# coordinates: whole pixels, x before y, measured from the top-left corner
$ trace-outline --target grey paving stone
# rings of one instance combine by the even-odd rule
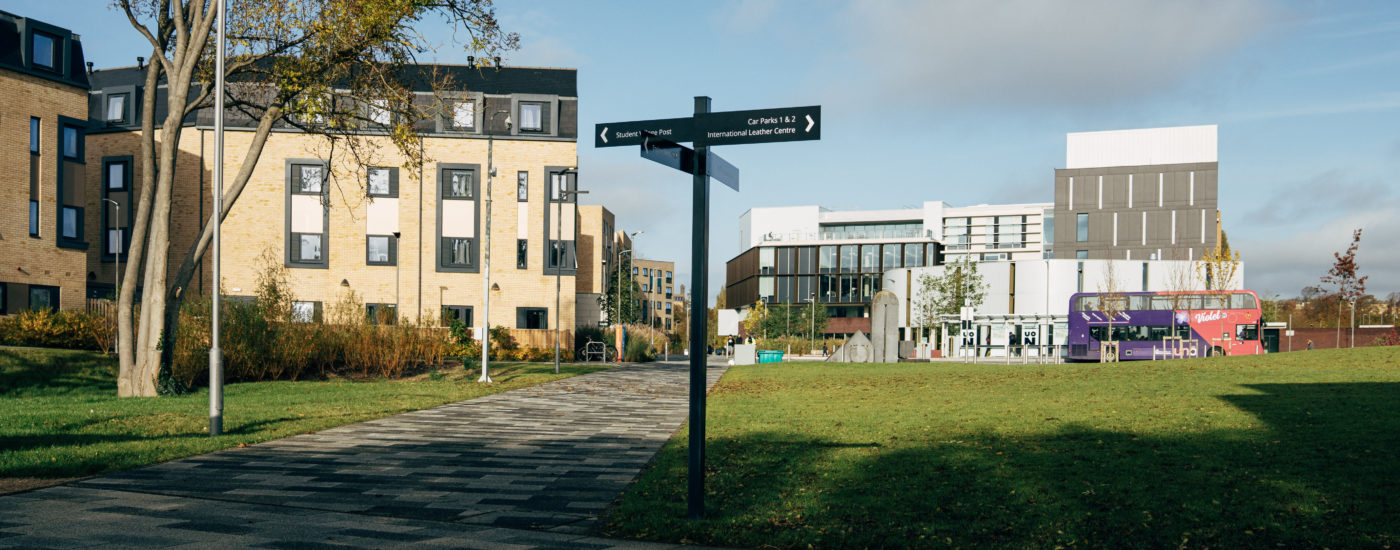
[[[686,419],[688,374],[685,363],[627,366],[506,393],[161,464],[0,498],[0,548],[109,546],[229,548],[315,548],[437,546],[472,548],[660,548],[656,544],[588,538],[606,510]],[[711,388],[726,369],[711,364],[707,377]]]

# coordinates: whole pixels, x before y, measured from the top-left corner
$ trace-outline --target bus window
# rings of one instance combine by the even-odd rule
[[[1176,336],[1183,339],[1191,339],[1191,331],[1189,325],[1178,325],[1176,328]]]
[[[1127,309],[1131,311],[1142,311],[1151,309],[1150,303],[1151,297],[1144,295],[1133,295],[1128,297],[1128,305]]]
[[[1152,296],[1150,301],[1152,310],[1161,311],[1169,311],[1173,310],[1173,296]]]
[[[1106,326],[1098,326],[1094,327],[1089,327],[1090,338],[1097,341],[1107,341],[1108,330]]]
[[[1231,301],[1230,306],[1233,309],[1255,309],[1258,305],[1253,295],[1242,293],[1237,294],[1233,294],[1229,297]]]
[[[1201,309],[1223,309],[1227,308],[1225,296],[1215,295],[1207,295],[1202,297],[1204,300],[1204,305]]]
[[[1180,303],[1184,306],[1180,309],[1186,309],[1195,310],[1204,309],[1204,297],[1200,295],[1191,295],[1189,296],[1185,296],[1183,301]]]
[[[1148,340],[1153,341],[1160,341],[1170,336],[1170,328],[1166,326],[1152,326],[1146,327],[1148,330]]]
[[[1080,296],[1076,301],[1075,311],[1082,312],[1097,311],[1099,306],[1099,297],[1096,295],[1091,295],[1089,296]]]
[[[1258,324],[1240,324],[1236,326],[1236,339],[1239,340],[1254,341],[1259,339],[1258,332]]]

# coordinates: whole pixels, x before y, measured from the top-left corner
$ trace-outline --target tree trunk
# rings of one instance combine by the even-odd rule
[[[181,306],[202,259],[211,242],[215,221],[226,217],[240,196],[251,176],[274,123],[281,115],[281,108],[273,107],[264,113],[244,158],[252,161],[245,161],[223,198],[221,215],[217,218],[212,215],[204,224],[199,237],[191,245],[182,262],[166,295],[165,315],[164,320],[168,331],[163,362],[170,363],[176,338],[175,329],[179,324]],[[220,288],[221,281],[213,281],[214,288]]]
[[[132,322],[137,277],[144,263],[145,246],[155,185],[154,117],[157,87],[161,71],[161,65],[153,60],[161,53],[153,52],[152,57],[153,61],[148,68],[143,97],[142,136],[140,150],[141,174],[141,189],[136,207],[136,217],[131,228],[131,243],[127,251],[128,260],[122,275],[123,286],[119,297],[117,319],[119,354],[118,396],[123,397],[137,396],[136,342]]]

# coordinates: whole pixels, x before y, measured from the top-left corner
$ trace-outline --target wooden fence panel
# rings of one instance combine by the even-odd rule
[[[551,329],[506,329],[520,347],[526,347],[552,350],[555,344],[555,331]],[[574,341],[572,330],[560,330],[559,335],[559,343],[562,350],[572,350]]]

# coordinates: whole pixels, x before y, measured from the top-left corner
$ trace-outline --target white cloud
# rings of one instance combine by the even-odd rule
[[[1281,231],[1265,232],[1257,237],[1240,237],[1238,241],[1232,240],[1232,246],[1241,251],[1242,260],[1246,262],[1246,286],[1256,290],[1270,290],[1285,296],[1296,296],[1303,287],[1317,284],[1334,262],[1333,252],[1343,252],[1350,243],[1352,231],[1360,227],[1364,231],[1357,254],[1360,275],[1369,276],[1367,283],[1368,292],[1381,297],[1400,289],[1400,200],[1371,201],[1366,209],[1337,215],[1320,224],[1286,234]]]
[[[1255,0],[1222,3],[1205,0],[1162,2],[1155,0],[1091,0],[1076,2],[1025,0],[935,2],[870,0],[855,3],[845,18],[849,21],[849,66],[870,68],[869,81],[858,84],[876,91],[881,101],[903,105],[986,106],[1051,105],[1095,106],[1167,92],[1268,28],[1277,19],[1274,6]]]
[[[1360,206],[1371,205],[1392,197],[1391,187],[1378,181],[1360,182],[1352,181],[1344,170],[1329,170],[1305,180],[1273,190],[1265,196],[1256,208],[1245,215],[1245,220],[1253,225],[1273,226],[1328,218],[1354,209]]]
[[[732,32],[741,33],[750,32],[761,28],[770,21],[778,7],[778,0],[733,0],[725,4],[722,8],[715,10],[714,15],[717,24]]]

